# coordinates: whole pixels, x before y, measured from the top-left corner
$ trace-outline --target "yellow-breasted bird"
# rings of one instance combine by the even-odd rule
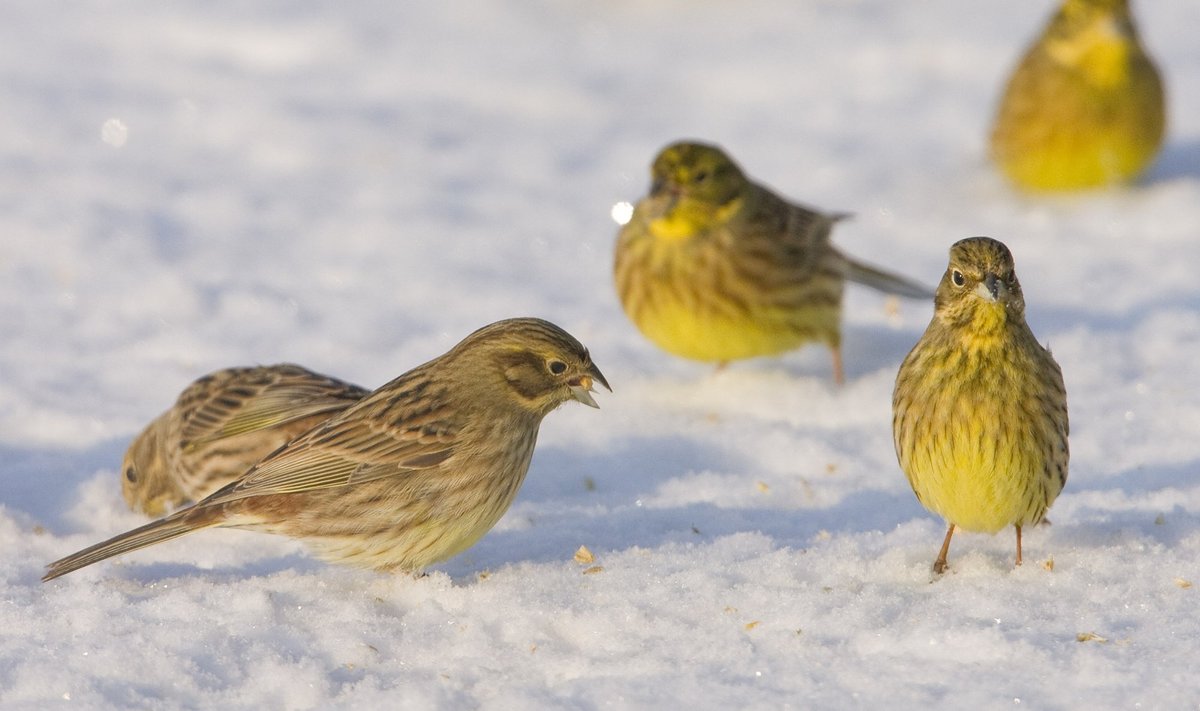
[[[153,420],[131,443],[124,457],[121,478],[123,496],[131,509],[156,517],[186,502],[199,500],[235,479],[268,454],[338,412],[348,408],[371,391],[288,363],[268,366],[227,368],[199,378],[181,392],[172,407]]]
[[[1010,78],[998,108],[991,134],[991,155],[1004,174],[1019,187],[1036,191],[1075,190],[1131,181],[1149,165],[1161,147],[1165,131],[1165,98],[1160,72],[1142,47],[1127,0],[1065,0],[1044,30],[1028,50]]]
[[[949,264],[936,292],[934,316],[925,332],[899,368],[893,398],[893,434],[898,461],[921,504],[948,521],[949,527],[933,570],[944,572],[951,537],[957,528],[993,534],[1010,525],[1016,526],[1016,565],[1021,565],[1021,528],[1040,522],[1066,483],[1069,456],[1067,400],[1061,369],[1047,349],[1040,345],[1024,319],[1025,303],[1010,251],[1002,242],[984,237],[973,237],[956,242],[950,249]]]
[[[616,242],[614,272],[617,291],[625,312],[647,338],[665,351],[686,358],[723,365],[733,360],[778,354],[814,341],[825,343],[832,351],[834,378],[840,384],[844,379],[840,347],[840,320],[844,283],[848,279],[883,291],[913,298],[930,298],[931,289],[847,257],[831,245],[830,234],[833,224],[846,215],[827,214],[790,202],[747,177],[740,168],[720,147],[696,142],[676,142],[664,148],[652,163],[650,193],[638,202],[629,221],[621,228]]]
[[[213,526],[241,528],[285,535],[302,540],[322,559],[373,569],[414,571],[457,554],[472,545],[495,524],[511,504],[527,473],[542,418],[563,403],[572,399],[594,407],[593,383],[609,386],[583,346],[561,328],[541,319],[523,318],[497,322],[475,331],[446,353],[396,378],[266,457],[238,479],[190,507],[49,564],[42,580],[49,580],[104,559]]]

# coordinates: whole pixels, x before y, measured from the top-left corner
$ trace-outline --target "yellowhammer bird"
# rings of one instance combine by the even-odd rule
[[[840,347],[840,318],[844,283],[846,278],[887,292],[914,298],[930,298],[932,291],[916,283],[848,258],[830,243],[831,227],[845,215],[824,214],[788,201],[749,179],[725,152],[713,145],[680,141],[664,148],[653,162],[650,194],[638,202],[630,220],[621,228],[616,244],[614,272],[618,295],[627,315],[649,340],[673,355],[722,365],[733,360],[778,354],[817,340],[831,348],[835,381],[844,381]]]
[[[192,382],[178,397],[173,406],[148,425],[132,442],[124,457],[122,469],[122,491],[129,508],[156,517],[185,502],[199,500],[245,473],[251,466],[298,435],[354,404],[370,391],[289,363],[270,366],[233,368],[217,371]]]
[[[1140,174],[1152,161],[1162,144],[1165,127],[1165,98],[1159,71],[1143,49],[1126,0],[1066,0],[1024,56],[1009,81],[1000,103],[991,135],[991,155],[1009,179],[1022,188],[1047,191],[1081,189],[1128,181]]]
[[[559,327],[539,319],[523,318],[497,322],[476,331],[445,354],[400,376],[266,457],[238,479],[193,506],[49,564],[43,580],[50,580],[98,561],[213,526],[245,528],[290,536],[304,541],[322,559],[375,569],[415,571],[465,550],[486,533],[507,510],[527,473],[542,418],[569,399],[595,407],[591,393],[594,382],[609,386],[583,346]]]
[[[1040,345],[1025,321],[1023,296],[1010,251],[1001,242],[983,236],[961,240],[951,247],[949,265],[937,290],[933,321],[899,368],[893,399],[894,441],[899,463],[921,504],[949,521],[949,528],[933,570],[944,572],[950,541],[956,528],[993,534],[1010,525],[1016,525],[1016,565],[1022,564],[1021,528],[1040,522],[1066,483],[1069,453],[1066,393],[1060,368],[1047,349]]]

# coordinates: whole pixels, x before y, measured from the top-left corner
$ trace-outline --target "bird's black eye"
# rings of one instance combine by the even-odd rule
[[[125,469],[124,475],[127,480],[132,483],[136,483],[137,479],[137,475],[136,470],[131,466]]]
[[[701,170],[696,172],[693,176],[693,183],[701,183],[705,181],[709,177],[709,173],[705,170]]]
[[[551,373],[555,375],[561,375],[567,369],[567,365],[563,362],[558,360],[553,360],[548,362],[548,368]]]
[[[954,284],[959,287],[964,286],[965,282],[965,278],[961,271],[956,269],[951,271],[951,279]]]

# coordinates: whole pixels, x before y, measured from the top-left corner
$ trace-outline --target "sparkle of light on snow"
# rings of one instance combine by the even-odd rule
[[[612,219],[619,225],[623,226],[628,223],[632,216],[634,207],[629,201],[620,201],[613,205],[611,212]]]
[[[114,147],[121,147],[125,145],[128,137],[128,129],[125,123],[117,118],[110,118],[103,123],[101,130],[101,139],[107,144]]]

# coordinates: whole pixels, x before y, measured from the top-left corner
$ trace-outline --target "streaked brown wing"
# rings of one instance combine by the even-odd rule
[[[841,216],[830,216],[800,205],[790,203],[763,186],[755,186],[760,192],[753,213],[737,228],[741,232],[736,247],[746,261],[760,262],[759,279],[774,282],[763,286],[781,287],[787,284],[804,283],[815,275],[822,266],[822,260],[829,251],[829,241],[832,224]]]
[[[406,402],[394,402],[392,383],[374,395],[305,434],[264,459],[242,478],[210,496],[204,503],[214,503],[268,494],[304,492],[364,482],[437,466],[454,455],[460,429],[449,410],[436,398],[421,390],[406,391],[414,395]]]
[[[194,401],[183,412],[184,421],[181,436],[184,446],[195,446],[238,435],[269,428],[322,413],[333,413],[343,410],[369,394],[369,390],[290,364],[266,367],[231,369],[214,374],[210,385],[204,386],[200,380],[195,386]],[[181,401],[190,394],[186,392]]]
[[[834,217],[799,205],[789,204],[787,212],[787,224],[780,242],[789,264],[806,278],[819,270],[825,257],[829,251],[832,225],[840,216]]]

